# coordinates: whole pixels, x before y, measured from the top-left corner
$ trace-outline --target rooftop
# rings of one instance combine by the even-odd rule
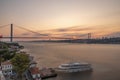
[[[4,65],[13,64],[9,61],[10,60],[6,61],[5,61],[0,64]]]
[[[40,72],[38,68],[39,67],[33,67],[29,69],[30,73],[33,74],[39,74]]]

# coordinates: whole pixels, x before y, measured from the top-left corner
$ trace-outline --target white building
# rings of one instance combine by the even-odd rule
[[[10,61],[9,60],[1,63],[2,71],[4,75],[12,75],[13,66],[12,65]]]
[[[32,67],[36,67],[37,65],[37,63],[36,62],[32,60],[30,63],[30,67],[29,65],[30,69]]]

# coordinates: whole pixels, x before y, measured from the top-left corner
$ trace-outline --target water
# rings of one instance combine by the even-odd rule
[[[72,62],[87,62],[92,64],[93,68],[93,72],[89,73],[81,73],[59,74],[56,78],[46,79],[47,80],[120,80],[120,45],[106,44],[82,44],[58,43],[50,43],[32,42],[22,42],[21,45],[22,43],[25,47],[25,48],[29,50],[28,52],[35,57],[36,62],[37,60],[38,65],[40,68],[45,67],[56,67],[61,64],[63,63]]]

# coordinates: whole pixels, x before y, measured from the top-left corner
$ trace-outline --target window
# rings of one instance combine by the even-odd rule
[[[33,78],[37,77],[35,76],[37,75],[32,75]]]
[[[38,77],[40,77],[40,74],[38,74]]]

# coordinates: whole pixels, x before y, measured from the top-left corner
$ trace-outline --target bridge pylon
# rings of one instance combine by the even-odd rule
[[[13,42],[13,24],[11,24],[10,29],[10,42]]]

